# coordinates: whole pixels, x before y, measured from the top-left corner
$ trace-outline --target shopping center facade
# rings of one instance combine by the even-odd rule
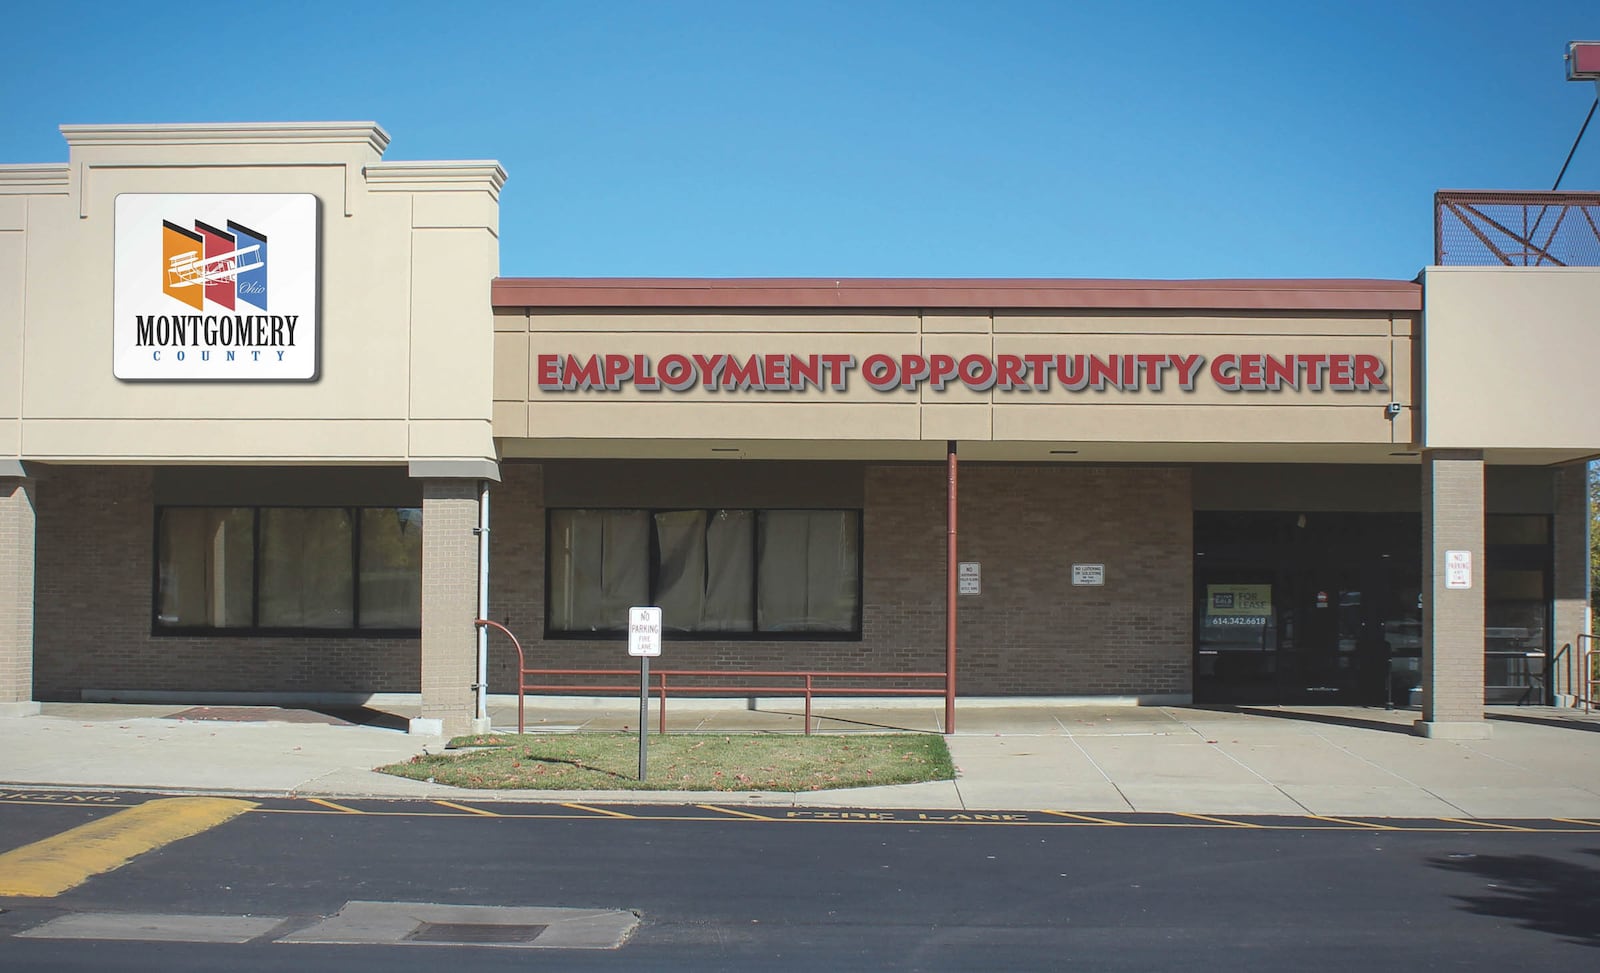
[[[1483,735],[1485,703],[1562,699],[1575,692],[1569,651],[1588,627],[1586,461],[1600,450],[1600,418],[1583,405],[1600,301],[1600,269],[1540,265],[1429,266],[1413,280],[726,280],[499,277],[497,163],[385,161],[386,133],[371,123],[64,127],[68,163],[0,166],[0,712],[30,713],[40,701],[115,698],[326,700],[409,692],[452,733],[478,714],[479,578],[488,576],[487,617],[518,635],[533,666],[569,669],[624,667],[627,607],[661,605],[673,668],[896,673],[942,671],[954,642],[958,696],[1093,697],[1145,702],[1420,704],[1420,733]],[[516,656],[497,635],[487,657],[487,691],[516,691]]]

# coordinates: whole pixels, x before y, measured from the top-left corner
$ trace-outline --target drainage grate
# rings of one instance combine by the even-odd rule
[[[530,942],[546,930],[548,925],[521,925],[492,923],[423,922],[403,939],[407,941],[449,944],[497,944]]]
[[[624,943],[640,923],[638,914],[627,910],[547,907],[518,907],[357,901],[345,903],[338,913],[312,925],[277,938],[277,943],[380,944],[420,946],[471,946],[506,949],[616,949]]]

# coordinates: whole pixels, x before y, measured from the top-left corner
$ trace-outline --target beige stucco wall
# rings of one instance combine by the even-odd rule
[[[0,166],[0,459],[105,462],[283,462],[412,464],[487,469],[496,456],[490,430],[493,333],[488,287],[498,269],[497,198],[505,174],[493,162],[395,163],[381,160],[389,136],[371,122],[284,125],[66,126],[70,160],[64,165]],[[121,381],[112,370],[113,209],[120,193],[312,193],[320,201],[319,369],[314,381],[257,382]]]
[[[1539,449],[1568,450],[1581,455],[1600,451],[1600,411],[1593,406],[1593,350],[1600,327],[1600,268],[1429,268],[1425,274],[1426,308],[1420,354],[1424,416],[1421,445],[1427,448]]]
[[[1170,312],[990,313],[715,311],[501,311],[496,315],[495,435],[511,440],[770,440],[1151,443],[1407,444],[1413,440],[1413,318],[1385,313],[1174,313]],[[539,355],[648,354],[655,362],[668,354],[851,354],[863,363],[869,355],[1201,354],[1208,363],[1221,354],[1345,353],[1375,355],[1385,363],[1388,390],[1228,392],[1203,375],[1195,390],[1182,391],[1169,379],[1164,389],[1085,391],[970,390],[955,382],[939,392],[925,385],[915,390],[873,391],[856,371],[843,391],[810,388],[802,392],[714,392],[698,387],[681,393],[645,392],[626,384],[620,391],[540,391],[535,366]],[[1402,404],[1403,414],[1391,421],[1384,409],[1391,401]]]

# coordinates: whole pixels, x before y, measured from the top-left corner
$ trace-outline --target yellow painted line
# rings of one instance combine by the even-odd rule
[[[1590,827],[1600,827],[1600,822],[1590,820],[1563,818],[1552,818],[1551,820],[1563,823],[1575,824]]]
[[[140,805],[136,804],[118,802],[98,803],[87,803],[75,801],[38,800],[36,799],[0,799],[0,804],[30,806],[63,807],[104,808],[110,809],[138,807]]]
[[[713,811],[741,818],[762,821],[775,821],[773,818],[729,808],[712,805],[698,804],[694,806],[704,810]]]
[[[1128,822],[1115,821],[1071,812],[1047,810],[1043,812],[1049,814],[1094,824],[1116,826],[1128,826]]]
[[[899,818],[878,819],[784,818],[747,815],[751,819],[774,823],[864,824],[932,826],[1076,827],[1093,824],[1130,828],[1189,829],[1215,826],[1277,830],[1345,832],[1353,828],[1410,833],[1439,833],[1446,828],[1387,825],[1304,814],[1285,823],[1253,824],[1188,814],[1179,816],[1201,818],[1209,823],[1096,819],[1089,816],[1056,811],[1032,811],[1069,818],[1064,820],[1000,821]],[[562,804],[558,806],[591,812],[594,817],[519,811],[489,812],[473,809],[481,816],[494,816],[506,819],[568,821],[641,820],[638,816],[577,804]],[[1579,825],[1571,828],[1528,829],[1489,825],[1485,822],[1462,822],[1490,830],[1552,834],[1593,834],[1600,822],[1551,818]],[[452,811],[397,810],[393,811],[370,810],[358,813],[367,817],[413,817],[462,819],[462,814]],[[292,814],[322,814],[349,813],[315,808],[258,807],[251,813]],[[648,820],[660,822],[705,822],[718,819],[682,814],[649,815]],[[734,814],[730,809],[711,806],[713,810]],[[1443,819],[1394,819],[1436,822]],[[1313,820],[1327,821],[1326,825],[1304,823]]]
[[[1363,829],[1371,829],[1389,831],[1402,831],[1407,829],[1387,825],[1371,823],[1324,815],[1306,815],[1310,819],[1348,825]]]
[[[576,803],[563,803],[561,806],[608,817],[623,819],[636,819],[636,816],[623,813],[593,807]]]
[[[313,798],[307,798],[309,802],[343,813],[352,814],[362,814],[363,812],[328,800]]]
[[[0,896],[54,897],[75,887],[93,876],[114,870],[138,856],[175,841],[209,830],[256,806],[255,802],[234,799],[193,797],[152,800],[0,855]]]
[[[1194,813],[1177,813],[1177,816],[1205,821],[1228,826],[1243,828],[1262,828],[1263,825],[1253,823],[1236,821]]]
[[[1539,829],[1528,828],[1517,826],[1505,825],[1487,821],[1446,818],[1433,819],[1450,823],[1465,825],[1473,828],[1502,830],[1518,832],[1537,833]]]
[[[443,800],[436,800],[431,803],[441,806],[477,815],[492,817],[500,817],[501,815],[485,809],[477,808]]]

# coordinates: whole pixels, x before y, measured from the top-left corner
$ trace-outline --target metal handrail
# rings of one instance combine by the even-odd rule
[[[525,654],[520,642],[516,637],[506,626],[488,619],[477,618],[475,622],[475,627],[491,627],[500,631],[510,638],[517,652],[519,671],[525,669]],[[518,708],[519,734],[521,733],[525,722],[525,713],[523,696],[519,688]],[[483,677],[487,682],[488,675],[486,671]]]
[[[1583,687],[1582,699],[1585,715],[1591,713],[1596,703],[1597,687],[1600,687],[1600,680],[1595,672],[1594,663],[1596,655],[1596,636],[1588,633],[1581,633],[1577,636],[1579,649],[1580,669],[1580,679],[1571,685]]]
[[[839,696],[945,696],[945,672],[875,672],[803,670],[723,670],[651,668],[649,675],[659,702],[659,732],[666,733],[666,712],[669,693],[685,694],[768,695],[802,697],[804,701],[804,731],[808,736],[812,730],[813,698],[818,695]],[[529,676],[637,677],[637,670],[605,668],[528,668],[520,641],[505,626],[491,620],[477,619],[474,624],[499,630],[510,637],[518,655],[518,733],[525,733],[525,696],[530,692],[637,692],[638,682],[606,682],[578,684],[530,681]],[[938,688],[834,686],[816,684],[819,680],[939,680]],[[768,682],[707,685],[671,685],[670,680],[676,678],[727,680],[737,677]],[[785,684],[770,684],[772,680],[795,680]]]

